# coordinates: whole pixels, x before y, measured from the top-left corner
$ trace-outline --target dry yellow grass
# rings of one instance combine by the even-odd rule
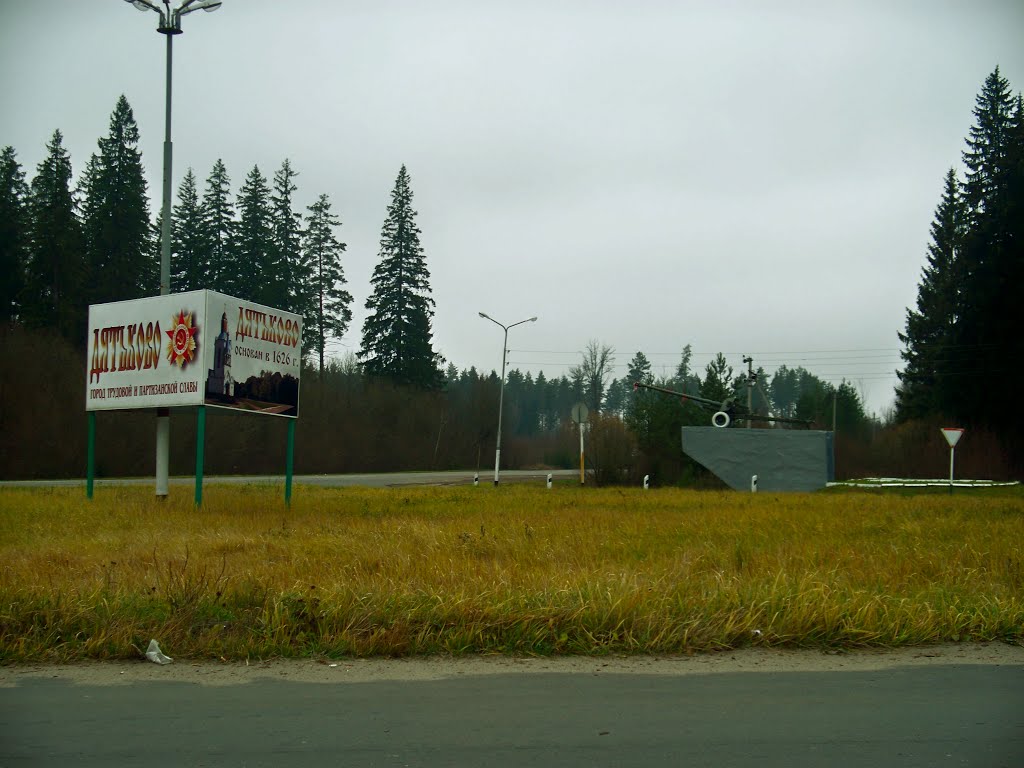
[[[757,644],[847,647],[980,639],[1024,640],[1024,499],[1019,492],[970,495],[766,494],[559,488],[299,489],[288,511],[275,488],[210,486],[199,510],[183,490],[161,503],[143,488],[99,489],[92,503],[78,490],[9,490],[0,492],[0,660],[112,658],[136,655],[154,637],[171,656],[235,658],[341,654],[686,652]]]

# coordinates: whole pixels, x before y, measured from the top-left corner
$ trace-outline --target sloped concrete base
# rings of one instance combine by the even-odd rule
[[[750,492],[752,475],[758,475],[757,488],[761,491],[811,491],[823,488],[834,479],[833,432],[804,430],[695,427],[682,427],[682,451],[705,467],[733,489]]]

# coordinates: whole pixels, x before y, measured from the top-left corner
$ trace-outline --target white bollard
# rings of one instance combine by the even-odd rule
[[[475,487],[479,485],[479,473],[475,473],[473,483]]]
[[[756,494],[757,490],[758,477],[756,474],[751,477],[751,492]]]
[[[552,473],[548,473],[546,480],[546,486],[548,490],[552,489],[553,479]]]
[[[649,489],[649,485],[650,475],[646,474],[643,479],[643,486],[644,490],[648,490]]]

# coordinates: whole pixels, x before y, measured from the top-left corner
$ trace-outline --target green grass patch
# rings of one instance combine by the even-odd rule
[[[22,661],[138,657],[153,637],[169,655],[189,658],[497,653],[522,654],[682,653],[756,645],[853,648],[974,640],[1024,641],[1024,497],[1018,488],[947,494],[868,491],[788,494],[529,487],[510,484],[499,488],[300,489],[286,510],[279,488],[209,486],[199,510],[184,491],[160,503],[147,488],[100,488],[90,503],[79,489],[1,491],[0,503],[0,661]]]

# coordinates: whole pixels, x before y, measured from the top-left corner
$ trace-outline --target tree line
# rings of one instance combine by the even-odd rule
[[[122,94],[111,115],[108,134],[102,138],[76,183],[59,128],[52,136],[30,184],[11,145],[0,152],[0,267],[4,280],[0,303],[5,321],[36,329],[53,329],[76,346],[85,342],[88,305],[150,296],[159,293],[162,213],[152,223],[136,122],[128,101]],[[347,289],[342,259],[347,246],[336,235],[342,222],[324,193],[301,214],[295,206],[297,172],[286,158],[270,180],[254,165],[232,198],[230,176],[222,160],[215,161],[201,192],[193,168],[186,169],[171,214],[171,289],[176,292],[207,288],[303,316],[302,354],[325,369],[327,340],[344,336],[352,319],[352,296]],[[443,382],[442,359],[433,348],[431,321],[434,313],[428,271],[419,236],[409,174],[403,164],[396,179],[381,234],[379,260],[373,274],[359,355],[364,372],[414,386],[436,388]]]
[[[295,472],[299,473],[392,471],[423,469],[488,469],[493,463],[501,382],[498,373],[447,365],[437,388],[425,388],[367,374],[354,353],[329,361],[322,371],[315,365],[304,368],[300,383],[301,416],[296,427]],[[17,324],[0,331],[0,355],[19,364],[0,367],[0,478],[81,477],[85,467],[85,355],[53,329],[32,329]],[[650,473],[658,484],[684,482],[713,483],[713,479],[680,453],[679,426],[708,424],[709,413],[659,395],[631,392],[632,370],[620,379],[606,378],[601,401],[591,410],[587,435],[587,464],[601,482],[637,481]],[[589,366],[586,351],[570,375],[554,377],[511,369],[505,381],[502,456],[503,468],[578,467],[578,432],[569,415],[575,402],[588,402],[581,376]],[[210,473],[281,473],[284,466],[285,420],[208,408],[205,468]],[[154,464],[152,413],[115,411],[100,413],[97,422],[97,470],[100,476],[152,475]],[[783,368],[759,380],[758,397],[768,395],[773,409],[818,420],[820,426],[831,427],[833,399],[830,386],[803,369]],[[190,409],[173,409],[172,416],[171,473],[188,475],[195,467],[195,416]],[[838,388],[839,431],[854,434],[863,412],[855,389],[847,383]],[[687,387],[711,395],[719,374],[686,371]],[[671,388],[682,387],[676,375],[652,379]],[[641,378],[648,380],[649,368],[640,364]],[[628,399],[617,396],[628,388]]]
[[[88,305],[154,295],[159,293],[162,215],[152,221],[139,143],[139,130],[127,99],[122,94],[111,115],[108,134],[101,138],[76,183],[61,130],[54,131],[30,184],[11,145],[0,151],[0,267],[4,276],[0,304],[4,321],[36,329],[53,329],[77,347],[85,343]],[[174,292],[209,288],[304,316],[303,355],[317,354],[322,367],[327,339],[344,334],[352,315],[341,259],[346,247],[335,234],[341,223],[325,193],[302,213],[294,209],[297,173],[286,158],[270,180],[255,165],[232,199],[230,176],[219,159],[210,171],[201,196],[191,167],[185,172],[171,216],[171,285]]]
[[[401,166],[386,211],[359,350],[353,358],[331,362],[325,356],[327,339],[344,335],[351,320],[351,302],[341,261],[347,247],[336,235],[341,222],[324,193],[302,214],[295,210],[296,172],[286,158],[270,180],[254,165],[233,197],[226,165],[216,160],[202,187],[190,167],[179,184],[171,219],[171,289],[176,292],[207,288],[303,314],[303,356],[318,411],[334,413],[327,402],[334,398],[358,407],[351,397],[391,402],[397,413],[416,406],[437,414],[437,434],[429,466],[477,465],[496,438],[496,407],[502,385],[497,374],[458,369],[434,351],[431,326],[434,305],[408,170]],[[30,333],[57,334],[74,350],[85,340],[85,315],[89,304],[142,297],[158,292],[162,218],[152,222],[134,115],[123,95],[111,115],[109,127],[76,184],[61,132],[56,130],[30,184],[10,146],[0,156],[0,255],[5,277],[2,304],[8,325]],[[572,466],[575,460],[568,416],[576,401],[589,405],[596,435],[614,434],[618,452],[594,451],[593,461],[617,455],[632,467],[652,455],[664,480],[676,480],[688,463],[679,452],[678,426],[707,423],[706,415],[632,390],[633,381],[654,381],[643,353],[637,351],[626,378],[610,379],[614,351],[592,340],[568,375],[552,378],[512,369],[505,382],[506,460]],[[754,406],[761,411],[823,420],[833,388],[806,371],[782,367],[770,378],[761,370]],[[676,376],[659,379],[657,384],[721,400],[740,391],[745,383],[719,355],[701,376],[689,370],[690,350],[686,346]],[[391,455],[394,466],[404,466],[393,435],[367,437],[370,444],[389,446],[327,463],[334,471],[384,468],[379,457]],[[329,440],[300,431],[299,458],[312,466],[323,466]],[[855,390],[844,383],[839,409],[858,424],[868,420]],[[370,433],[402,418],[387,413],[361,427]],[[42,371],[34,379],[58,379],[67,373]],[[303,432],[309,445],[325,446],[315,451],[303,451]],[[145,449],[138,451],[135,461],[147,462]],[[138,426],[142,447],[147,429]],[[404,390],[405,399],[386,394]],[[313,429],[332,429],[321,421]]]
[[[589,461],[598,476],[614,481],[653,473],[661,482],[706,481],[704,472],[680,453],[679,427],[708,424],[709,412],[654,392],[632,390],[636,381],[714,400],[751,398],[755,413],[806,420],[821,428],[837,427],[845,443],[837,455],[838,472],[886,472],[871,456],[901,463],[911,441],[932,440],[911,425],[957,416],[1005,443],[1005,409],[990,387],[1006,358],[994,352],[1019,349],[1004,318],[1020,318],[1014,290],[1020,283],[1021,104],[996,71],[983,88],[964,160],[968,170],[964,183],[949,171],[916,307],[908,313],[895,428],[882,430],[851,382],[827,383],[802,367],[736,372],[722,354],[695,371],[689,345],[683,347],[673,376],[656,377],[644,352],[633,352],[624,377],[613,378],[615,350],[593,339],[581,353],[580,363],[558,378],[512,369],[505,378],[503,457],[507,466],[574,466],[577,458],[570,408],[581,401],[591,409]],[[333,361],[324,354],[328,338],[346,333],[353,297],[345,288],[340,222],[324,193],[300,215],[294,205],[297,173],[286,159],[270,181],[254,166],[234,197],[224,163],[216,161],[201,191],[191,168],[180,184],[172,216],[172,290],[206,287],[301,314],[304,318],[302,400],[303,422],[297,433],[296,472],[477,467],[494,446],[501,381],[497,373],[457,368],[434,351],[431,325],[434,305],[408,170],[400,168],[387,208],[358,353]],[[33,344],[60,352],[34,358],[15,375],[9,366],[0,382],[7,402],[26,403],[25,412],[0,411],[0,466],[13,475],[80,474],[85,443],[55,439],[20,459],[44,408],[58,425],[70,423],[82,413],[81,365],[67,364],[82,352],[87,304],[152,295],[158,291],[160,219],[152,223],[132,110],[122,96],[111,117],[110,127],[75,186],[61,133],[56,130],[30,184],[9,146],[0,155],[0,253],[5,359],[19,359]],[[271,450],[252,465],[251,443],[268,441],[276,420],[229,417],[233,428],[213,441],[207,454],[210,471],[277,471]],[[148,423],[136,413],[104,416],[121,426],[117,445],[139,448],[114,452],[101,463],[112,473],[147,474],[152,461]],[[188,472],[191,449],[186,441],[172,458],[172,471]]]

